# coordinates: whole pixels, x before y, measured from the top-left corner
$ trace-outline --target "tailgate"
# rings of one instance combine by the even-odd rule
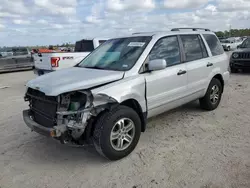
[[[90,53],[88,52],[74,52],[72,53],[59,52],[55,53],[46,53],[36,54],[34,57],[34,61],[35,67],[36,69],[49,70],[53,70],[53,71],[66,68],[72,67],[74,66],[87,56]],[[52,61],[51,57],[52,58],[56,61],[53,61],[55,63],[52,63]],[[53,66],[53,68],[51,64],[55,65]]]
[[[51,58],[53,53],[41,53],[39,54],[35,54],[33,55],[34,59],[34,65],[36,69],[48,70],[52,70],[51,65]]]

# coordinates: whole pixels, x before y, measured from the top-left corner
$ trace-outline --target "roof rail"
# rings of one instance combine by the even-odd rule
[[[160,32],[167,32],[165,31],[149,31],[147,32],[138,32],[132,33],[132,35],[139,34],[149,33]]]
[[[190,29],[194,31],[201,30],[210,31],[210,29],[202,28],[190,28],[186,27],[188,28],[174,28],[170,30],[173,31],[180,31],[181,30]]]

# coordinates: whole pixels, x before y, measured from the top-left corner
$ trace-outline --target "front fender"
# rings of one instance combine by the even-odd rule
[[[142,109],[143,113],[147,111],[147,107],[146,103],[145,94],[146,89],[145,88],[145,80],[143,76],[142,75],[138,75],[136,76],[135,76],[123,79],[107,85],[91,90],[92,94],[95,95],[103,94],[108,96],[114,99],[119,103],[121,103],[129,99],[133,99],[137,101],[140,105]]]

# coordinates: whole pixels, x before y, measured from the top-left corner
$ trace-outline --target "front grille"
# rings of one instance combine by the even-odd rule
[[[56,97],[47,96],[42,92],[29,88],[26,95],[30,98],[30,107],[34,117],[34,121],[41,125],[45,127],[50,127],[50,128],[56,125],[56,117],[57,105],[57,101]]]
[[[239,57],[237,58],[242,59],[250,59],[250,53],[249,52],[245,52],[243,53],[239,53]]]
[[[250,62],[246,61],[234,61],[234,64],[239,67],[246,67],[246,68],[250,67]]]

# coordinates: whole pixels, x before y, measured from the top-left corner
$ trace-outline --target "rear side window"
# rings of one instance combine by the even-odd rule
[[[180,37],[182,41],[185,55],[186,58],[186,62],[198,60],[203,58],[203,52],[201,44],[202,41],[200,41],[198,35],[181,35]]]
[[[80,40],[82,41],[77,41],[75,47],[75,52],[92,52],[94,49],[93,41],[91,40]]]
[[[209,34],[203,34],[203,36],[205,39],[210,49],[213,56],[220,55],[224,53],[224,50],[220,42],[215,35]]]

